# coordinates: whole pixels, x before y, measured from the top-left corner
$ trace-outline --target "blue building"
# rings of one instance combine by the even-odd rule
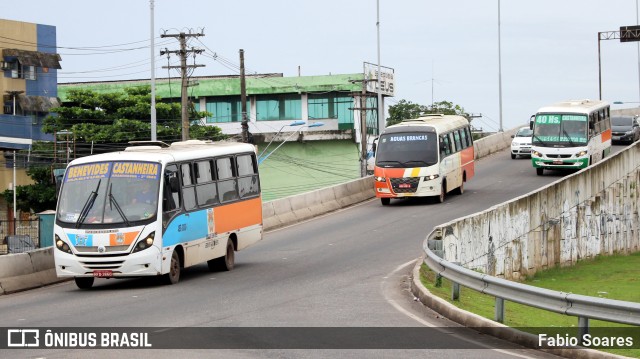
[[[52,26],[0,19],[0,92],[3,96],[2,107],[0,114],[0,150],[23,149],[29,149],[34,141],[42,140],[53,141],[53,135],[41,133],[42,120],[48,115],[51,108],[59,106],[59,101],[57,97],[57,70],[61,68],[60,63],[61,58],[56,52],[56,28]]]

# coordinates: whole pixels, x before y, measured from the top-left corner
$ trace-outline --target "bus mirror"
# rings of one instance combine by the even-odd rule
[[[589,122],[589,129],[593,130],[595,127],[594,123],[593,122]]]
[[[172,193],[175,193],[179,191],[180,190],[180,186],[179,181],[177,177],[170,177],[169,180],[169,185]]]
[[[440,142],[439,148],[441,152],[446,150],[446,148],[447,148],[445,143],[444,142]]]

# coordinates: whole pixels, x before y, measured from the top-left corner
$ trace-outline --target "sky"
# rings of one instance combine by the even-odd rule
[[[538,108],[565,99],[599,99],[598,52],[598,32],[618,31],[620,27],[638,24],[637,0],[379,0],[380,64],[394,69],[396,96],[385,101],[392,106],[402,99],[423,105],[446,100],[460,105],[469,113],[483,115],[472,123],[487,132],[525,125]],[[161,68],[167,65],[167,56],[160,56],[160,50],[175,50],[180,46],[175,38],[160,38],[161,33],[173,34],[181,32],[205,33],[202,37],[192,39],[189,45],[206,50],[194,60],[207,66],[195,70],[194,76],[239,74],[239,49],[244,49],[247,72],[281,73],[287,76],[359,73],[363,71],[363,62],[377,63],[378,44],[376,0],[329,0],[315,1],[271,0],[220,1],[212,0],[154,0],[156,77],[178,77],[179,73]],[[0,18],[55,26],[62,69],[58,73],[59,83],[150,78],[150,59],[151,13],[149,0],[88,1],[84,0],[23,0],[19,2],[0,1]],[[617,40],[602,40],[601,44],[602,100],[628,102],[623,105],[612,105],[612,109],[638,106],[640,99],[638,43],[621,43]]]

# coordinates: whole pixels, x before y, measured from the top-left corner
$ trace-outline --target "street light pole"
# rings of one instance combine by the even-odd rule
[[[499,72],[498,74],[499,80],[499,132],[503,132],[503,124],[502,103],[502,88],[501,65],[501,35],[500,12],[500,0],[498,0],[498,50]]]
[[[262,158],[261,157],[266,151],[272,143],[282,131],[285,127],[290,126],[300,126],[305,124],[305,122],[303,121],[295,121],[291,123],[286,125],[283,125],[278,131],[272,138],[265,148],[262,150],[258,156],[258,159]]]
[[[156,116],[155,81],[155,52],[154,29],[154,0],[150,0],[150,48],[151,46],[150,54],[150,58],[151,64],[150,68],[151,74],[151,105],[150,109],[151,125],[151,140],[155,142],[157,138],[156,136],[157,128],[156,130],[157,122]]]
[[[305,125],[303,126],[298,130],[293,132],[283,140],[283,142],[278,145],[275,149],[262,158],[258,158],[258,164],[260,164],[266,160],[269,156],[275,152],[290,138],[295,134],[300,133],[306,128],[319,127],[324,125],[324,123],[322,122],[316,122],[309,125]]]
[[[640,43],[638,42],[636,42],[637,47],[638,63],[638,68],[639,84],[638,82],[639,88],[639,102],[640,100]],[[640,25],[639,14],[638,4],[638,0],[636,0],[636,24],[639,25]]]

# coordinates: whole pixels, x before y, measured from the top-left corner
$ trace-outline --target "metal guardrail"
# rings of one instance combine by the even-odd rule
[[[504,309],[502,301],[507,300],[533,307],[557,313],[578,317],[579,326],[582,333],[588,330],[588,319],[594,319],[618,323],[634,325],[640,325],[640,303],[593,297],[550,290],[507,280],[480,273],[447,261],[436,254],[442,251],[436,248],[441,248],[441,240],[433,238],[440,236],[441,230],[437,228],[432,231],[422,245],[426,255],[424,262],[428,267],[439,275],[450,280],[454,283],[497,297],[496,306],[501,308],[496,310],[496,320],[503,318],[498,312]]]

